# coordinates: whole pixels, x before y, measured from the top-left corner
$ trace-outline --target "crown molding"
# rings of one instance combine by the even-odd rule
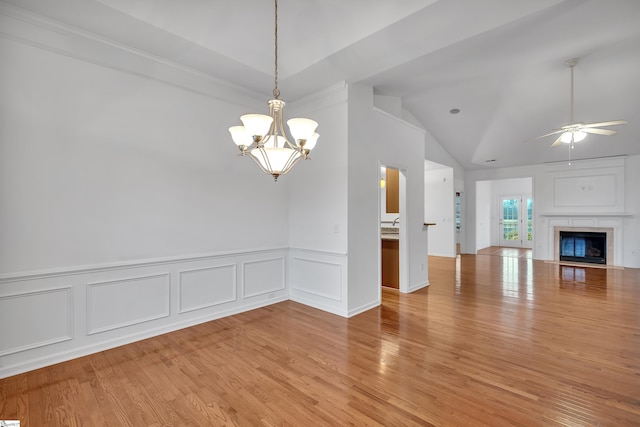
[[[15,42],[114,70],[138,76],[229,103],[242,106],[250,105],[263,101],[264,95],[244,87],[236,85],[194,68],[132,47],[78,28],[43,16],[0,0],[0,37]]]

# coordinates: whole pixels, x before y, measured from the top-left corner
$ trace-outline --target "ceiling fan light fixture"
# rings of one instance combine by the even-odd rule
[[[577,131],[567,131],[565,132],[561,135],[560,140],[564,143],[578,142],[582,141],[586,137],[586,133],[580,130],[575,130]]]
[[[628,123],[623,120],[619,120],[590,123],[576,122],[574,119],[574,67],[578,62],[578,58],[574,58],[564,62],[570,69],[570,119],[569,123],[549,133],[524,141],[528,142],[554,135],[559,135],[555,141],[551,144],[551,148],[559,146],[563,143],[571,144],[571,148],[575,148],[573,144],[584,140],[588,134],[606,135],[610,136],[615,134],[617,131],[600,128],[605,126],[622,125]]]
[[[579,142],[583,140],[584,140],[587,135],[586,133],[580,130],[575,132],[574,131],[573,136],[574,142]]]

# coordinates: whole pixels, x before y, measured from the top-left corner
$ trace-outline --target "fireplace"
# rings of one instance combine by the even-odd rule
[[[606,227],[581,227],[559,226],[553,226],[554,232],[554,260],[561,263],[581,263],[587,265],[615,266],[614,257],[615,252],[614,237],[614,229]]]
[[[607,250],[607,232],[570,231],[559,231],[559,257],[560,261],[582,262],[596,264],[606,264],[607,259],[606,254]]]

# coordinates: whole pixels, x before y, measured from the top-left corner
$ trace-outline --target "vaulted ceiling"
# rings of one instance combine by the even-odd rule
[[[553,136],[527,143],[523,141],[552,131],[570,120],[570,75],[564,61],[576,57],[581,59],[575,69],[575,120],[593,122],[623,119],[629,124],[611,127],[619,132],[613,136],[590,135],[572,151],[572,158],[590,158],[640,153],[640,0],[279,0],[279,84],[284,100],[293,100],[342,81],[373,85],[376,94],[401,97],[403,106],[465,169],[495,168],[566,160],[570,154],[567,143],[552,149]],[[273,38],[274,25],[273,0],[3,0],[11,5],[195,70],[270,97],[273,86]]]

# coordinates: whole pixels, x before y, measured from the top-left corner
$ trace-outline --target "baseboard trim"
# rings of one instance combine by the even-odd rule
[[[420,283],[411,287],[410,286],[409,293],[410,293],[426,287],[430,286],[430,282],[427,280],[426,282]]]

